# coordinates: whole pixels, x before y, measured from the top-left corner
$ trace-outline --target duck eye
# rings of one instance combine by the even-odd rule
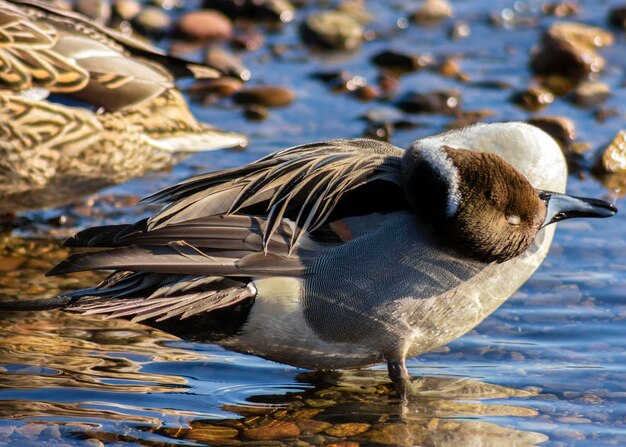
[[[521,219],[519,216],[515,215],[508,215],[510,216],[506,216],[506,219],[509,224],[515,226],[519,225],[521,223]]]

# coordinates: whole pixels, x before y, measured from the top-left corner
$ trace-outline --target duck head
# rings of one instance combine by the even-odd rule
[[[495,154],[441,145],[430,144],[410,147],[402,161],[402,179],[405,196],[416,214],[431,224],[438,236],[447,244],[463,255],[484,262],[504,262],[521,254],[529,248],[540,229],[552,223],[575,217],[610,217],[618,211],[612,204],[598,199],[575,197],[534,188],[524,176],[501,157]]]

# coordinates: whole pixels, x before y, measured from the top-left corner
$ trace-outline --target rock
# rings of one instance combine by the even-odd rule
[[[329,422],[320,421],[312,419],[306,419],[304,420],[298,420],[293,422],[296,424],[303,434],[314,434],[322,432],[332,427],[332,424],[328,423]]]
[[[206,443],[216,441],[227,439],[232,439],[238,436],[239,432],[237,429],[229,427],[221,426],[207,425],[203,424],[197,428],[188,431],[183,438]]]
[[[454,115],[460,111],[461,99],[461,94],[459,90],[453,89],[447,89],[445,90],[439,90],[426,93],[421,93],[413,92],[405,95],[395,104],[402,110],[409,113],[424,113],[437,114]]]
[[[172,21],[168,14],[166,14],[161,8],[150,6],[142,10],[137,16],[134,21],[135,26],[142,32],[148,35],[162,35],[167,33],[170,29],[172,25]]]
[[[250,71],[238,60],[230,53],[216,46],[210,46],[205,55],[205,63],[210,66],[215,68],[225,74],[245,81],[249,80],[251,77]]]
[[[299,436],[301,432],[297,425],[291,422],[280,421],[276,420],[272,420],[265,422],[261,425],[245,430],[242,435],[244,439],[250,440],[263,441],[281,439],[291,437]]]
[[[569,118],[561,116],[541,116],[532,118],[526,121],[529,124],[536,126],[544,131],[557,141],[561,148],[566,150],[569,148],[576,138],[576,132],[575,123]]]
[[[295,16],[295,6],[288,0],[205,0],[206,6],[217,10],[233,18],[244,16],[259,20],[276,20],[285,23],[291,22]]]
[[[419,9],[411,14],[410,19],[418,24],[435,24],[441,21],[453,17],[453,7],[445,0],[425,0]]]
[[[203,41],[214,40],[223,40],[231,38],[233,33],[232,26],[230,19],[218,11],[210,10],[198,10],[186,14],[181,17],[177,25],[178,30],[184,35],[190,38]]]
[[[184,1],[185,0],[150,0],[150,2],[154,5],[167,11],[182,8]]]
[[[527,89],[517,92],[512,95],[512,101],[523,108],[530,111],[537,111],[542,109],[554,101],[554,96],[550,91],[538,86],[532,86]]]
[[[252,104],[246,107],[244,111],[245,116],[250,120],[261,121],[267,119],[269,115],[269,111],[266,107],[258,105]]]
[[[341,424],[337,424],[325,430],[325,433],[331,436],[340,437],[349,437],[361,434],[369,429],[370,424],[364,423],[343,423]]]
[[[580,11],[580,4],[570,1],[559,1],[561,2],[546,3],[541,6],[541,10],[543,14],[548,15],[552,15],[558,17],[564,17],[578,14]]]
[[[432,65],[434,63],[431,55],[421,55],[391,50],[383,50],[372,57],[372,62],[379,66],[401,72],[409,72]]]
[[[362,43],[364,30],[361,24],[348,14],[337,11],[329,11],[310,14],[303,23],[300,28],[301,35],[305,43],[323,47],[328,49],[349,50],[355,49]]]
[[[78,0],[75,4],[74,10],[80,13],[95,21],[100,24],[106,24],[110,20],[112,8],[110,0]]]
[[[361,24],[364,25],[375,21],[375,18],[372,13],[367,10],[363,4],[363,3],[357,0],[348,0],[343,2],[337,7],[337,11],[345,13]]]
[[[579,84],[572,93],[572,102],[577,105],[583,107],[594,107],[599,105],[605,101],[609,97],[611,93],[609,85],[603,82],[597,81],[587,81]]]
[[[380,92],[377,87],[369,85],[363,85],[365,86],[360,86],[355,89],[354,93],[357,98],[362,101],[370,101],[378,98],[381,96]]]
[[[284,87],[268,86],[256,86],[237,92],[234,96],[235,103],[244,104],[252,104],[261,105],[267,107],[281,107],[286,106],[292,102],[295,98],[294,92]]]
[[[115,0],[113,4],[113,11],[116,16],[123,20],[129,21],[133,19],[142,11],[143,5],[137,0]]]
[[[232,95],[243,88],[243,83],[237,79],[226,77],[214,79],[204,79],[196,81],[189,89],[189,94],[195,98],[210,95],[214,95],[220,98],[227,97]]]
[[[471,35],[471,30],[470,25],[466,22],[462,21],[458,21],[448,30],[448,35],[451,39],[456,40],[465,39]]]
[[[626,29],[626,5],[617,7],[610,10],[608,16],[608,21],[610,25],[623,29]]]
[[[620,130],[618,133],[604,150],[599,161],[598,169],[606,173],[622,173],[626,172],[626,130]]]
[[[543,36],[541,46],[531,57],[531,68],[537,74],[556,74],[575,79],[581,79],[592,73],[601,71],[605,64],[604,60],[597,52],[598,48],[610,45],[614,42],[612,34],[599,28],[571,22],[560,22],[552,25]]]
[[[231,42],[231,45],[233,48],[247,51],[255,51],[259,49],[264,45],[266,40],[265,35],[257,30],[253,29],[247,29],[244,33],[240,33],[235,35]],[[275,46],[271,48],[273,50],[279,46]],[[276,55],[278,53],[273,53]]]

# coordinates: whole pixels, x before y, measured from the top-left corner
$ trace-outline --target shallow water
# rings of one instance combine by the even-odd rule
[[[573,221],[560,224],[550,253],[537,273],[491,317],[458,341],[408,362],[411,374],[421,377],[413,403],[403,411],[389,395],[383,367],[343,374],[315,374],[201,344],[189,343],[138,324],[50,312],[0,315],[0,445],[117,445],[317,445],[343,442],[343,446],[387,445],[490,446],[517,445],[626,445],[626,218],[623,212],[610,220]],[[219,126],[248,133],[252,143],[246,151],[197,154],[169,172],[156,173],[107,190],[82,205],[28,214],[34,222],[4,237],[0,251],[0,299],[39,298],[98,281],[97,273],[48,278],[42,275],[66,254],[59,239],[86,225],[129,222],[147,211],[131,207],[139,197],[192,174],[247,163],[275,149],[326,138],[361,136],[367,124],[359,118],[370,110],[391,105],[384,102],[361,102],[347,93],[335,93],[310,74],[319,71],[346,70],[375,84],[377,70],[369,61],[372,54],[387,48],[432,53],[436,58],[453,54],[471,82],[463,83],[428,70],[403,75],[399,92],[447,87],[461,89],[464,110],[491,109],[490,121],[523,120],[533,115],[510,103],[511,93],[532,83],[527,64],[530,48],[538,42],[540,30],[555,19],[538,14],[539,2],[471,1],[455,2],[456,18],[470,23],[472,35],[456,42],[446,37],[451,21],[428,29],[412,25],[405,30],[393,29],[397,20],[405,15],[404,1],[366,2],[379,21],[370,27],[385,36],[364,44],[359,51],[347,54],[311,52],[300,44],[295,22],[267,35],[267,45],[242,57],[255,76],[252,82],[288,86],[299,98],[289,107],[272,110],[267,121],[247,122],[239,108],[226,101],[209,106],[192,105],[199,118]],[[624,127],[626,36],[615,31],[616,44],[602,52],[608,63],[600,78],[611,86],[612,94],[604,107],[617,107],[621,114],[602,123],[594,121],[592,109],[581,109],[559,98],[542,113],[566,116],[576,121],[579,139],[598,149]],[[403,147],[414,139],[442,131],[454,118],[437,115],[403,115],[417,126],[395,132],[391,142]],[[590,152],[570,177],[568,191],[576,195],[612,197],[612,183],[606,186],[589,174]],[[586,0],[573,20],[604,27],[607,9],[621,2]],[[493,26],[488,18],[516,5],[520,15],[537,23],[508,27]],[[509,82],[511,88],[487,89],[471,81]],[[272,56],[267,46],[284,43],[288,50],[280,57]],[[298,10],[297,22],[315,7]],[[620,196],[615,203],[620,210],[626,205]]]

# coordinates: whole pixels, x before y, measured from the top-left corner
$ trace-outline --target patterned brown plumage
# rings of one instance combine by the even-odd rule
[[[246,145],[246,139],[240,135],[222,131],[198,122],[190,112],[183,97],[175,88],[174,79],[182,76],[217,77],[221,74],[215,69],[168,56],[159,50],[92,22],[78,14],[60,10],[37,0],[0,1],[0,175],[0,214],[65,204],[105,187],[173,164],[191,152]],[[44,100],[50,94],[70,97],[86,107],[75,107]]]

